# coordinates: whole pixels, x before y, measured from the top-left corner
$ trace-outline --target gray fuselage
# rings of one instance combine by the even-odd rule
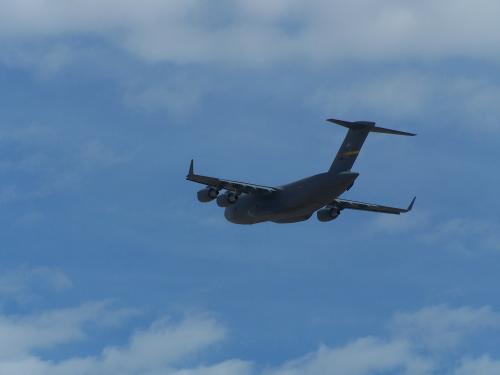
[[[291,223],[309,219],[314,212],[332,202],[336,198],[350,188],[359,174],[348,171],[335,174],[330,172],[318,174],[280,187],[277,191],[259,194],[241,194],[236,203],[225,208],[225,218],[229,221],[236,224],[253,224],[268,221],[279,223]]]

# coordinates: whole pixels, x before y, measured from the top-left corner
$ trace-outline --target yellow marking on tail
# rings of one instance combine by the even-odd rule
[[[341,153],[338,155],[342,157],[347,156],[354,156],[358,154],[359,154],[360,150],[355,150],[357,151],[350,151],[342,153]]]

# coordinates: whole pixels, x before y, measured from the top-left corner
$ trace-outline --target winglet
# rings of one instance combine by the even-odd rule
[[[416,198],[417,197],[414,197],[411,202],[409,206],[408,207],[405,212],[407,212],[411,211],[414,205]]]
[[[194,173],[194,161],[195,160],[191,159],[189,170],[187,177],[192,176]]]

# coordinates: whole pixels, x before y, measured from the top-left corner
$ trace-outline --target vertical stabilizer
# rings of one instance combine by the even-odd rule
[[[360,152],[361,148],[370,132],[399,135],[412,136],[416,134],[374,126],[376,122],[362,121],[353,122],[334,119],[328,119],[327,121],[343,126],[349,129],[347,134],[329,170],[330,173],[339,173],[345,171],[349,171],[352,167]]]

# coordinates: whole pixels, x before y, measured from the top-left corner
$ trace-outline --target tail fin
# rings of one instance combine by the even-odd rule
[[[416,134],[374,126],[376,122],[362,121],[353,122],[335,119],[328,119],[327,121],[343,126],[349,129],[349,130],[330,168],[329,173],[338,173],[351,169],[369,132],[374,132],[399,135],[412,136]]]

